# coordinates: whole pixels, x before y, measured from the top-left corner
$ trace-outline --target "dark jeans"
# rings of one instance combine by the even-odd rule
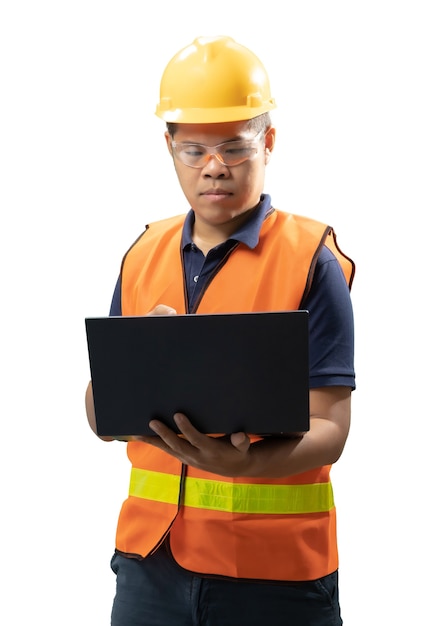
[[[179,567],[168,553],[166,546],[162,546],[156,553],[142,561],[115,554],[110,564],[117,577],[117,584],[111,620],[111,626],[342,626],[338,598],[338,573],[336,572],[316,581],[293,583],[271,583],[199,577]]]

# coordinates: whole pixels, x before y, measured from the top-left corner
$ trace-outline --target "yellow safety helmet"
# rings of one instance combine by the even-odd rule
[[[179,51],[169,62],[163,73],[160,86],[160,101],[156,108],[156,115],[167,122],[186,123],[216,123],[251,119],[276,107],[275,101],[271,96],[268,74],[261,62],[255,54],[229,37],[197,37],[193,43]]]

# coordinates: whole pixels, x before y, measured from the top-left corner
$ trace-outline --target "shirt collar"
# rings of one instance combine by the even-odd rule
[[[264,220],[271,208],[271,197],[267,194],[262,194],[259,203],[247,221],[229,238],[247,245],[250,249],[254,249],[258,243],[260,231]],[[184,248],[188,245],[192,244],[192,227],[194,222],[195,216],[193,209],[190,209],[184,221],[181,244],[181,247]]]

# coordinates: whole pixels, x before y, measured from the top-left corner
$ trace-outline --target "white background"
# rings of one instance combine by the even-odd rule
[[[1,380],[1,545],[2,592],[0,622],[9,626],[29,624],[108,626],[115,581],[109,567],[118,512],[127,490],[129,467],[122,444],[102,444],[87,427],[83,397],[89,375],[83,317],[107,314],[122,255],[148,221],[187,210],[162,138],[163,124],[154,114],[162,70],[172,55],[199,35],[228,34],[254,51],[265,63],[278,106],[273,118],[278,130],[277,146],[268,169],[266,188],[278,208],[315,217],[334,225],[340,245],[358,264],[352,295],[356,317],[356,363],[358,388],[353,397],[353,425],[344,456],[332,470],[339,520],[341,602],[346,626],[433,624],[437,618],[437,444],[437,336],[436,215],[438,207],[438,91],[439,25],[434,1],[240,0],[168,3],[124,0],[29,1],[11,0],[0,3]]]

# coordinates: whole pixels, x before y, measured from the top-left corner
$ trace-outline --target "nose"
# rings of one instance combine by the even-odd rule
[[[203,176],[208,177],[217,178],[224,177],[228,177],[230,173],[228,167],[222,163],[220,159],[216,153],[214,153],[209,155],[208,160],[203,169]]]

